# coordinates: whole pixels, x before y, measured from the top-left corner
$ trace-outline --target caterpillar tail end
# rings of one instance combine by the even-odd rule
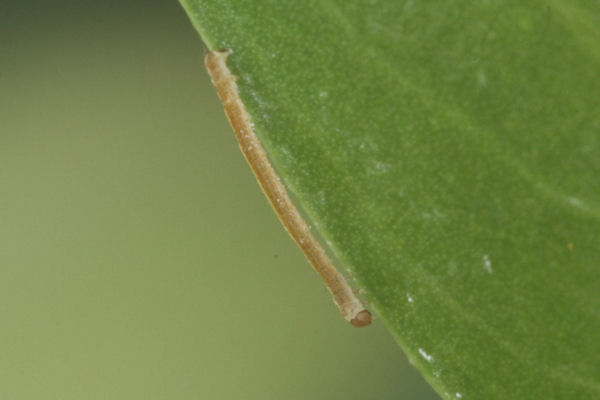
[[[370,325],[372,321],[372,317],[370,312],[366,310],[361,310],[363,311],[358,312],[350,321],[351,324],[356,327],[363,327],[368,326]]]

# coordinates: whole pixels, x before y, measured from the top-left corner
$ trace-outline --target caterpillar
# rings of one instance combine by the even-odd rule
[[[354,326],[361,327],[370,325],[372,317],[369,311],[365,309],[361,302],[356,296],[342,274],[337,270],[324,250],[311,233],[309,227],[292,202],[283,184],[269,161],[266,153],[254,131],[249,114],[239,96],[236,76],[231,73],[226,63],[227,57],[231,54],[231,50],[224,51],[210,51],[205,58],[205,64],[213,84],[216,88],[228,119],[235,133],[240,148],[257,179],[259,184],[284,227],[303,252],[315,270],[321,277],[332,295],[334,301],[344,318]]]

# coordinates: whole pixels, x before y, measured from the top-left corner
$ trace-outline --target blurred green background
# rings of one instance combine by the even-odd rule
[[[354,329],[342,319],[322,283],[276,219],[244,161],[202,64],[204,47],[176,0],[154,1],[1,2],[0,13],[0,399],[438,399],[411,365],[379,321],[367,329]]]

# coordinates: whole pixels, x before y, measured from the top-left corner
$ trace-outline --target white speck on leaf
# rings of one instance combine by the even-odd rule
[[[573,197],[569,197],[568,200],[569,204],[570,204],[575,207],[579,208],[583,208],[583,205],[581,201],[577,198]]]
[[[409,303],[413,303],[413,299],[409,293],[406,293],[407,299]]]
[[[462,394],[457,392],[456,394],[456,398],[458,399],[462,398]]]
[[[433,356],[426,353],[423,349],[419,348],[418,351],[423,358],[427,361],[431,363],[433,360]]]
[[[483,265],[485,270],[490,274],[494,273],[493,272],[491,260],[487,254],[484,254],[483,259]]]
[[[380,161],[376,161],[372,166],[372,167],[367,170],[367,174],[373,176],[378,175],[382,175],[387,174],[392,167],[391,164],[385,163]]]

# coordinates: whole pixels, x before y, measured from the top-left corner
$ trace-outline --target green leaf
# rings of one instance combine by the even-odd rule
[[[373,312],[384,322],[414,364],[445,399],[591,399],[600,397],[600,156],[600,2],[587,0],[509,1],[314,1],[288,2],[276,1],[185,0],[181,1],[210,50],[231,49],[227,64],[238,78],[239,94],[278,173],[339,261],[340,269],[349,269]]]

